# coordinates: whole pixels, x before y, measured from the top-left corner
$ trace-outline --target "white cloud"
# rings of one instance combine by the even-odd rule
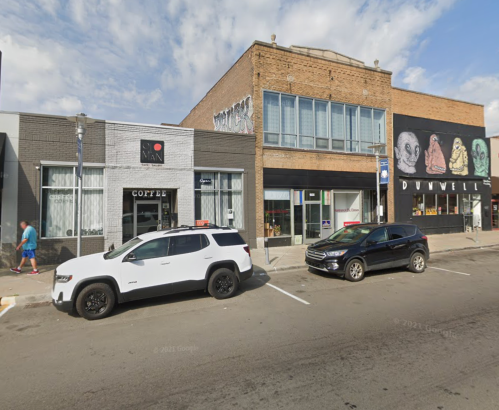
[[[260,0],[172,0],[168,2],[124,0],[71,0],[65,3],[58,0],[42,0],[37,3],[27,0],[2,0],[3,11],[0,15],[0,49],[4,52],[2,109],[57,113],[79,107],[100,118],[136,116],[135,120],[178,121],[185,115],[255,39],[269,41],[271,33],[277,33],[277,43],[286,46],[295,44],[332,49],[365,61],[370,65],[378,57],[381,67],[398,73],[406,69],[411,50],[417,49],[421,35],[453,4],[454,0],[339,0],[333,1],[316,0],[276,1]]]
[[[413,90],[423,91],[429,81],[426,75],[426,69],[419,67],[410,67],[405,70],[404,75],[402,82],[407,85],[408,89]]]
[[[476,76],[467,81],[459,87],[459,89],[451,94],[456,98],[462,99],[468,101],[483,104],[485,113],[485,121],[487,136],[495,136],[499,135],[499,74],[495,75],[485,76]]]

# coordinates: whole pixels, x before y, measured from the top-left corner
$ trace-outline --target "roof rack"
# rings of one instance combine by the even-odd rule
[[[185,231],[200,230],[207,229],[211,229],[230,230],[234,228],[226,227],[220,227],[215,224],[207,224],[200,226],[196,226],[182,225],[176,228],[169,228],[161,230],[161,231],[166,233],[164,234],[171,233],[176,233]]]

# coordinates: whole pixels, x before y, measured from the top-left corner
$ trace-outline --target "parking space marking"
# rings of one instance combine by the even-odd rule
[[[15,306],[15,302],[14,304],[10,304],[5,306],[2,306],[0,310],[0,316],[1,318],[4,314]]]
[[[290,297],[306,305],[310,305],[310,303],[298,297],[287,292],[282,289],[278,288],[278,287],[268,283],[265,284],[273,288]]]
[[[468,276],[471,276],[471,274],[459,272],[445,269],[441,268],[433,267],[428,267],[432,269],[440,270],[448,272],[455,273]]]

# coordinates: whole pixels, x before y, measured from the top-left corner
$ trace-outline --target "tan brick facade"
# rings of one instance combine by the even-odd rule
[[[484,120],[483,106],[393,88],[391,84],[391,73],[383,70],[336,61],[261,42],[255,42],[182,122],[182,126],[213,129],[213,115],[247,95],[252,95],[254,112],[253,117],[256,140],[256,203],[257,237],[263,237],[264,203],[263,168],[274,168],[375,173],[376,167],[374,155],[364,154],[340,153],[263,146],[263,91],[267,90],[351,104],[378,108],[386,110],[387,155],[390,160],[390,172],[393,176],[393,113],[403,114],[466,124],[483,126]],[[388,192],[388,221],[394,221],[394,181],[391,177]]]
[[[397,88],[393,88],[392,95],[393,104],[392,109],[393,113],[456,123],[484,127],[484,109],[483,105],[475,104],[421,93]]]

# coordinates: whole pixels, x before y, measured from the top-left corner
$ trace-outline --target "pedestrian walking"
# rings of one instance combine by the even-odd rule
[[[28,221],[21,221],[20,225],[23,230],[22,239],[20,244],[16,248],[18,251],[22,246],[23,250],[22,255],[22,259],[20,265],[16,268],[10,268],[11,272],[20,273],[23,267],[29,258],[33,269],[28,275],[38,275],[39,273],[36,260],[37,236],[36,231],[29,223]]]

